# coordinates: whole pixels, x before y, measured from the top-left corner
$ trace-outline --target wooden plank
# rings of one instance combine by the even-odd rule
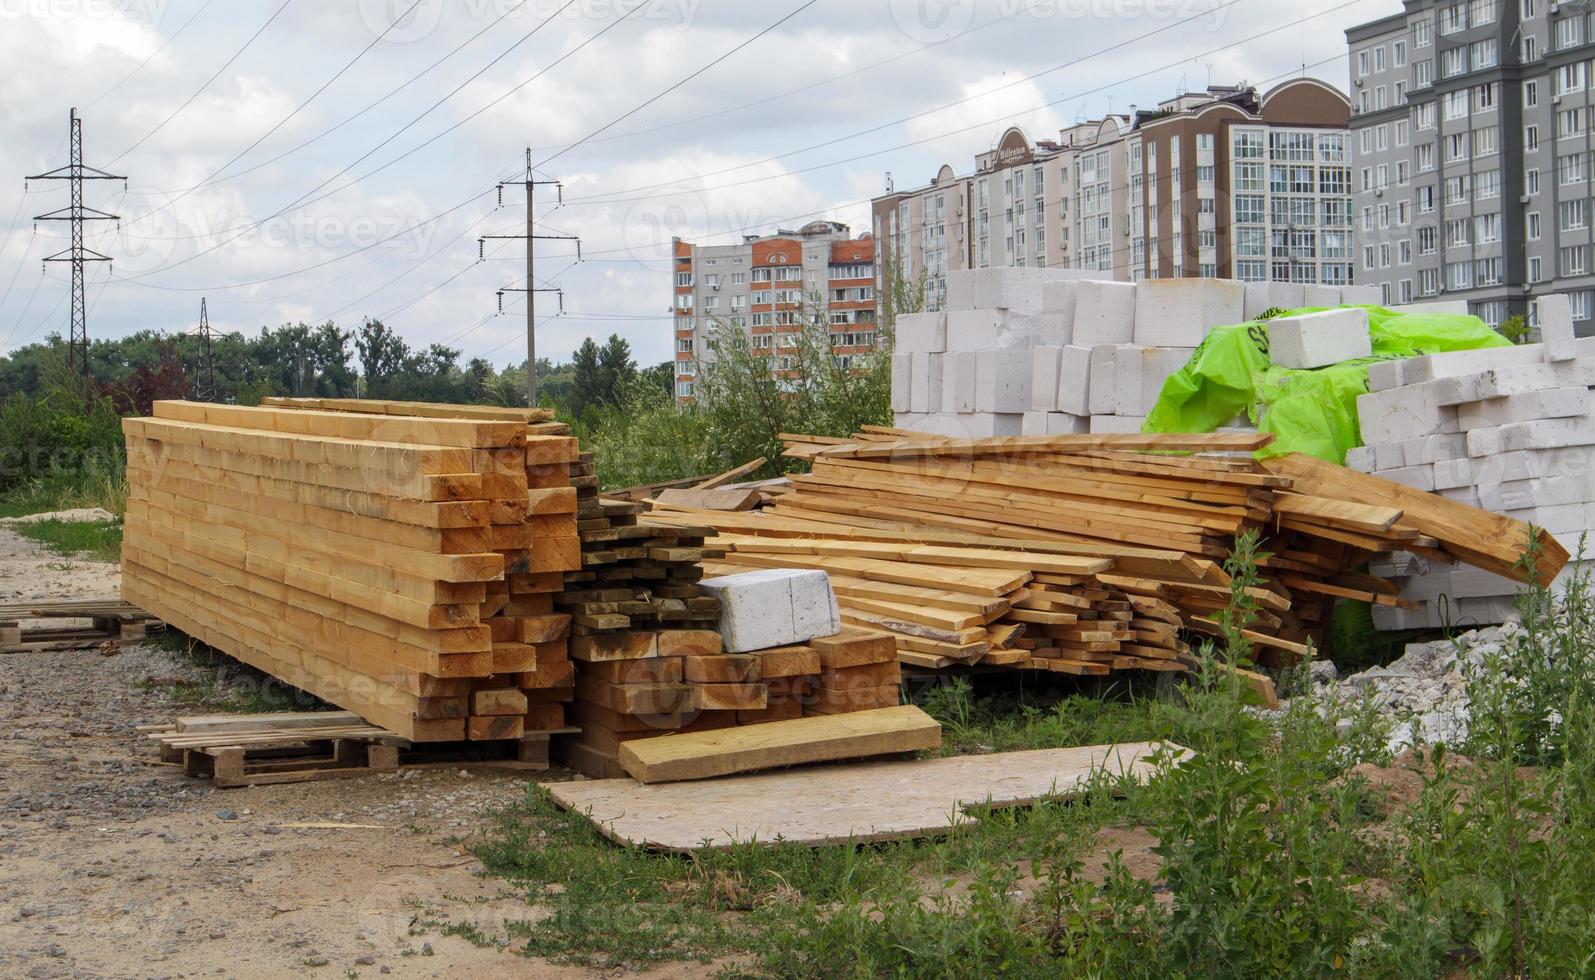
[[[941,725],[915,706],[904,706],[828,716],[814,716],[739,728],[628,741],[619,748],[618,761],[640,783],[660,783],[702,779],[787,766],[936,749],[941,745]]]
[[[1435,495],[1299,454],[1290,454],[1261,462],[1269,472],[1290,477],[1296,490],[1318,496],[1357,501],[1384,501],[1403,509],[1402,524],[1438,540],[1445,551],[1468,563],[1521,582],[1531,579],[1547,588],[1569,560],[1569,553],[1546,531],[1537,528],[1538,565],[1529,576],[1518,566],[1528,549],[1531,528],[1527,524],[1487,512]]]
[[[942,835],[973,818],[968,811],[1029,805],[1044,799],[1067,799],[1100,773],[1143,781],[1153,773],[1152,756],[1165,749],[1177,758],[1187,754],[1179,746],[1136,743],[1122,745],[1042,750],[895,762],[814,766],[773,773],[734,775],[715,780],[647,785],[628,779],[554,783],[547,786],[558,806],[589,818],[603,835],[623,845],[687,853],[706,847],[721,849],[746,842],[814,846]]]
[[[1206,434],[1113,434],[1058,436],[1022,436],[973,439],[931,440],[906,440],[883,443],[846,443],[825,448],[816,455],[822,458],[895,458],[992,455],[1015,456],[1032,452],[1063,452],[1089,450],[1128,450],[1164,452],[1188,451],[1193,452],[1251,452],[1264,448],[1274,440],[1269,433]]]
[[[700,491],[707,491],[726,486],[752,474],[768,463],[767,459],[762,456],[697,484],[690,489]]]
[[[285,411],[270,407],[253,407],[182,401],[154,401],[153,418],[272,432],[350,440],[464,448],[505,447],[524,445],[526,434],[524,423],[459,419],[383,416],[307,410]]]

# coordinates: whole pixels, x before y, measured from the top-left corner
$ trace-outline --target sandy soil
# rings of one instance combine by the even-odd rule
[[[500,880],[478,877],[479,864],[461,844],[486,825],[483,813],[521,796],[526,776],[489,770],[412,770],[391,776],[219,791],[164,764],[133,728],[189,712],[169,700],[168,687],[140,683],[196,673],[183,659],[143,644],[106,656],[95,650],[0,656],[0,977],[249,977],[377,975],[443,977],[474,975],[586,976],[441,934],[439,923],[478,922],[487,934],[503,934],[497,924],[539,914]],[[52,555],[0,526],[0,601],[115,595],[119,584],[115,566]],[[285,824],[319,821],[371,825],[376,829],[292,829]]]

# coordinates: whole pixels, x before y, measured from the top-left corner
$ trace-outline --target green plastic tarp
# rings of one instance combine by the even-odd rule
[[[1257,455],[1264,458],[1296,452],[1343,464],[1348,450],[1362,445],[1355,399],[1368,391],[1368,367],[1373,362],[1451,351],[1510,346],[1510,342],[1475,316],[1433,313],[1396,313],[1380,307],[1368,306],[1373,356],[1313,370],[1291,370],[1271,365],[1267,320],[1213,328],[1185,367],[1168,379],[1142,430],[1149,433],[1211,432],[1244,414],[1262,431],[1274,434],[1276,441]],[[1315,308],[1289,311],[1294,314],[1320,311]]]

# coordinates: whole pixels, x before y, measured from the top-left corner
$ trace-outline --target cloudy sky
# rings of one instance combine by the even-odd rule
[[[1243,80],[1267,86],[1303,71],[1346,87],[1343,29],[1400,10],[1396,0],[1283,4],[1271,0],[711,0],[0,0],[0,121],[0,352],[66,330],[68,267],[39,261],[65,248],[66,225],[31,220],[67,204],[66,184],[22,181],[66,163],[69,109],[83,114],[85,163],[128,179],[87,184],[86,203],[123,217],[91,226],[88,245],[117,261],[90,267],[90,336],[192,329],[203,296],[215,328],[256,333],[262,325],[382,318],[417,346],[440,341],[502,365],[523,360],[524,295],[508,293],[498,316],[496,291],[526,285],[522,243],[491,239],[478,262],[478,236],[524,233],[523,190],[494,185],[523,174],[528,144],[540,178],[564,182],[564,206],[539,187],[541,232],[581,236],[585,262],[565,240],[537,243],[537,285],[562,287],[566,314],[555,318],[556,298],[540,294],[540,351],[563,358],[586,336],[625,335],[645,364],[670,357],[668,248],[672,235],[717,244],[826,216],[867,231],[868,201],[891,171],[900,186],[923,184],[944,161],[965,173],[1010,123],[1043,137],[1076,120],[1155,103],[1180,89]]]

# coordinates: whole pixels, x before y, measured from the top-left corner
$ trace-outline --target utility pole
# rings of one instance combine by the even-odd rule
[[[82,128],[78,110],[74,106],[70,114],[70,163],[65,167],[30,177],[25,180],[65,180],[70,182],[70,206],[35,217],[35,221],[69,221],[71,225],[71,245],[69,249],[45,258],[43,262],[70,262],[72,267],[71,319],[68,352],[69,368],[86,379],[89,375],[84,272],[85,262],[112,262],[111,258],[83,247],[83,222],[99,220],[120,220],[119,216],[83,206],[83,181],[88,180],[124,180],[124,190],[126,178],[84,165],[82,154]]]
[[[212,334],[208,314],[206,298],[202,298],[199,325],[196,332],[200,342],[200,355],[196,370],[194,397],[196,401],[211,402],[217,401],[217,393],[212,352]]]
[[[536,186],[554,185],[562,204],[562,185],[559,181],[536,180],[532,167],[530,147],[526,151],[526,174],[523,182],[526,198],[526,233],[522,235],[488,235],[479,239],[479,257],[484,257],[485,241],[489,239],[503,239],[526,240],[526,288],[506,287],[498,291],[498,305],[501,313],[503,297],[506,292],[525,292],[527,296],[526,322],[528,365],[528,407],[537,407],[535,319],[535,297],[537,293],[552,292],[560,294],[560,308],[563,313],[562,291],[558,287],[536,288],[534,276],[535,240],[568,240],[577,242],[577,257],[580,262],[580,238],[573,235],[540,235],[535,232],[534,200]],[[502,204],[504,188],[518,182],[499,182],[498,187],[499,203]]]

